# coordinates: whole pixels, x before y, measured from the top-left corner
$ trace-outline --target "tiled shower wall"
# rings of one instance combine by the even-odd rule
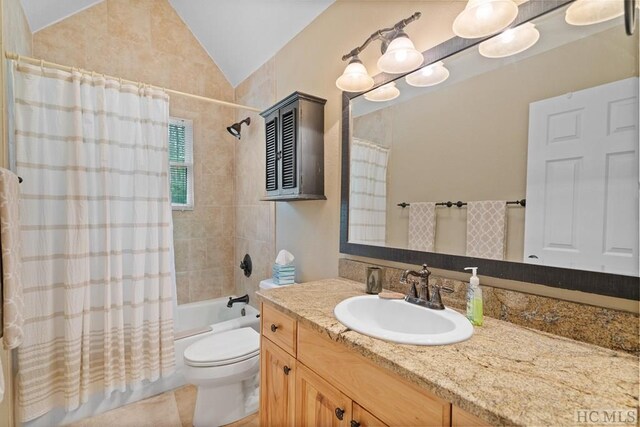
[[[234,100],[234,91],[215,64],[166,0],[107,0],[34,34],[34,56],[54,62],[186,92],[229,101]],[[195,210],[174,213],[174,233],[178,296],[179,303],[201,300],[233,293],[234,287],[233,273],[235,216],[234,212],[235,140],[226,131],[226,127],[235,121],[236,112],[229,108],[178,96],[171,96],[170,115],[193,120],[194,140]]]
[[[254,294],[258,287],[260,281],[271,276],[271,266],[275,257],[275,208],[273,202],[259,201],[264,195],[265,169],[265,139],[264,120],[257,114],[239,110],[236,114],[236,122],[250,116],[252,125],[242,127],[241,139],[236,144],[235,202],[236,208],[235,251],[235,276],[236,294],[241,295],[248,293],[250,297],[250,303],[255,305],[256,301]],[[236,88],[236,102],[261,109],[265,109],[276,102],[274,62],[272,58]],[[246,252],[251,256],[253,263],[253,271],[250,277],[246,277],[238,267]]]

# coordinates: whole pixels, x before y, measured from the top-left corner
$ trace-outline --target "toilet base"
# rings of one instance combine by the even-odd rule
[[[203,385],[198,386],[196,402],[193,418],[193,427],[214,427],[232,423],[257,412],[259,395],[258,374],[246,380],[212,387]]]

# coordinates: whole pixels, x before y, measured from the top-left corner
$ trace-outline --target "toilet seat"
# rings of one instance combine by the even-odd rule
[[[223,332],[206,337],[192,344],[185,349],[184,354],[185,364],[195,367],[208,367],[225,366],[244,361],[259,355],[259,344],[260,346],[259,334],[253,329],[248,327]]]

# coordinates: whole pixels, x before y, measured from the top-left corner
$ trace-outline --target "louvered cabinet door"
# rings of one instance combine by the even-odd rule
[[[278,135],[279,131],[278,124],[278,117],[277,112],[273,117],[266,121],[265,127],[266,133],[266,181],[265,179],[267,195],[277,194],[279,189],[278,170],[278,155],[279,151],[278,142]]]
[[[297,118],[298,104],[297,102],[280,109],[281,131],[280,163],[279,165],[282,191],[281,194],[294,194],[297,192],[298,182],[297,158],[298,152],[298,139]]]

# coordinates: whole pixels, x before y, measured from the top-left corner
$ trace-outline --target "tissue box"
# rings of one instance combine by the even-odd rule
[[[272,268],[273,278],[273,282],[278,285],[290,284],[294,283],[295,279],[295,266],[291,265],[284,265],[274,264]]]

